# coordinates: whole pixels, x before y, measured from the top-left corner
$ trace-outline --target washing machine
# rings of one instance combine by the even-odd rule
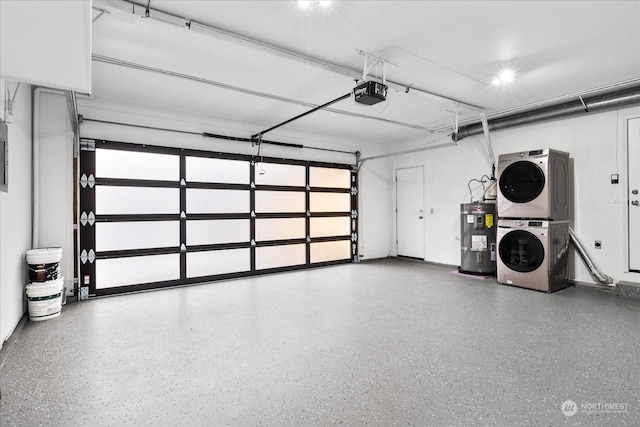
[[[571,186],[569,158],[568,153],[550,149],[539,149],[535,150],[500,155],[498,161],[498,193],[497,197],[498,207],[498,217],[503,218],[535,218],[553,220],[570,220],[572,195]]]
[[[552,221],[536,219],[500,219],[498,223],[497,234],[498,255],[497,260],[497,281],[505,284],[548,292],[554,292],[569,285],[568,278],[569,221]]]

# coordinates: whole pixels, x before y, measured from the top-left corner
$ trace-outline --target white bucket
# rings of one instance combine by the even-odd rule
[[[28,306],[29,317],[31,321],[41,321],[56,317],[60,315],[62,305],[64,289],[64,279],[60,278],[55,280],[26,285],[26,294]]]
[[[28,266],[28,270],[29,282],[43,282],[57,280],[61,275],[60,265],[63,254],[63,248],[42,248],[40,249],[34,249],[26,251],[26,259]]]

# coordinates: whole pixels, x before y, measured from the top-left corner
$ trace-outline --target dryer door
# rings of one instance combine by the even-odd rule
[[[526,203],[531,201],[540,195],[544,188],[545,184],[545,178],[543,170],[537,164],[527,161],[517,161],[507,166],[500,175],[499,186],[500,191],[503,196],[510,201],[516,203]]]
[[[533,271],[540,267],[543,262],[545,254],[544,248],[540,240],[533,234],[525,230],[521,230],[517,229],[509,232],[502,237],[499,244],[499,255],[502,262],[509,268],[515,271],[524,273]]]

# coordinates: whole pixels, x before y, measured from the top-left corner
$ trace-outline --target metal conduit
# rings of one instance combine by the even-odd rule
[[[497,118],[489,121],[488,126],[489,130],[492,131],[548,121],[575,116],[586,113],[602,112],[632,105],[640,105],[640,86],[636,86],[631,88],[620,90],[589,98],[579,98],[578,100],[567,102],[512,115]],[[461,127],[456,133],[451,136],[454,141],[459,141],[466,137],[483,133],[483,124],[481,122]]]

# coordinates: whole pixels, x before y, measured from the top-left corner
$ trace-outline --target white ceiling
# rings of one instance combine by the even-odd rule
[[[633,80],[640,84],[640,1],[334,1],[327,7],[302,9],[293,1],[189,1],[151,0],[150,8],[348,68],[362,71],[364,60],[358,49],[387,60],[386,79],[480,107],[489,114]],[[120,8],[126,2],[94,0],[94,7],[109,10],[93,23],[93,54],[167,71],[174,75],[154,73],[99,61],[93,63],[93,96],[238,121],[247,129],[244,138],[349,92],[355,85],[353,78],[232,39],[203,34],[155,19],[141,17]],[[371,106],[358,105],[351,98],[332,105],[332,109],[387,121],[369,120],[333,111],[319,111],[264,136],[274,140],[287,129],[363,142],[395,143],[426,134],[430,128],[448,134],[458,112],[460,120],[478,118],[478,112],[422,96],[415,91],[392,87],[386,102]],[[505,87],[491,86],[492,78],[506,66],[515,69],[516,81]],[[138,1],[143,10],[148,2]]]

